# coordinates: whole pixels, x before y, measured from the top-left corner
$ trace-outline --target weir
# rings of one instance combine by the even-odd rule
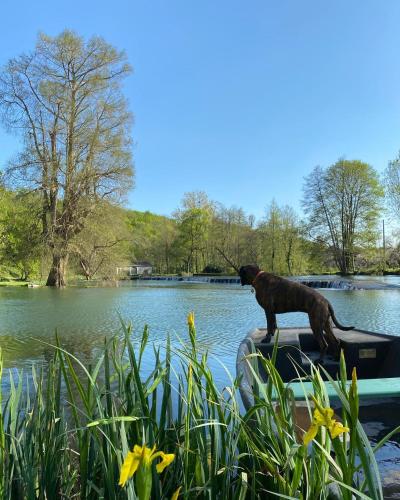
[[[293,281],[297,281],[303,284],[312,288],[332,289],[349,290],[354,290],[361,289],[360,284],[353,282],[349,280],[339,280],[335,279],[331,280],[313,280],[293,279]]]
[[[293,278],[291,276],[290,280],[296,281],[312,288],[318,288],[334,290],[400,290],[400,286],[386,283],[373,279],[369,280],[355,280],[339,278],[316,279],[299,277]],[[169,281],[189,283],[210,283],[219,284],[240,285],[240,278],[235,276],[143,276],[135,279],[146,281]]]
[[[392,289],[400,289],[400,285],[389,284],[373,280],[361,280],[339,279],[335,278],[331,279],[316,279],[306,278],[288,278],[301,283],[312,288],[321,289],[352,290],[379,289],[377,290]],[[188,277],[174,276],[145,276],[138,279],[145,281],[169,281],[191,283],[231,284],[240,284],[240,277],[224,276],[192,276]]]

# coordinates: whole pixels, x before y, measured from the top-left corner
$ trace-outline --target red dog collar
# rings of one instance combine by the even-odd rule
[[[254,279],[253,280],[252,285],[254,282],[260,274],[264,273],[264,271],[260,270],[256,275]]]

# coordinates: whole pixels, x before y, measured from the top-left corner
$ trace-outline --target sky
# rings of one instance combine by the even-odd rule
[[[211,199],[229,206],[239,206],[260,219],[272,199],[300,210],[304,178],[317,165],[328,166],[341,157],[366,161],[381,173],[400,150],[400,2],[396,0],[336,0],[332,2],[316,0],[237,1],[145,0],[67,0],[21,0],[14,2],[4,0],[2,4],[0,23],[0,66],[12,57],[33,49],[39,31],[55,36],[67,27],[86,37],[99,35],[119,49],[125,50],[134,71],[125,83],[125,92],[135,117],[133,132],[136,188],[127,196],[126,204],[131,208],[169,215],[178,207],[185,192],[203,190]],[[19,140],[0,128],[0,168],[19,149]]]

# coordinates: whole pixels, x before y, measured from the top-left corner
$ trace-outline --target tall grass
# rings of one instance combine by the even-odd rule
[[[136,499],[135,484],[131,479],[123,489],[118,484],[121,466],[127,453],[137,443],[175,454],[175,460],[159,475],[153,466],[152,499],[170,498],[180,486],[180,498],[219,499],[239,500],[271,497],[315,499],[335,495],[339,498],[383,498],[374,452],[358,420],[356,392],[350,393],[343,378],[334,384],[343,405],[342,420],[350,428],[349,439],[332,439],[323,427],[311,445],[304,445],[296,421],[295,404],[290,390],[285,387],[274,365],[274,359],[259,359],[269,377],[266,386],[259,377],[257,369],[253,367],[255,404],[248,412],[241,410],[238,398],[238,380],[233,378],[229,386],[219,389],[209,368],[207,354],[198,351],[195,326],[189,323],[189,344],[172,349],[169,339],[163,349],[148,345],[149,333],[147,327],[134,343],[131,328],[123,324],[123,339],[116,337],[106,341],[101,355],[92,366],[87,366],[55,342],[53,360],[45,371],[39,373],[33,368],[29,383],[25,382],[23,373],[9,373],[10,391],[4,401],[0,391],[0,499],[51,499],[55,498],[110,499]],[[315,368],[311,377],[316,399],[325,408],[329,403],[320,373]],[[150,372],[142,366],[148,349],[153,349],[154,365]],[[4,375],[0,360],[0,377]],[[250,355],[258,361],[259,354]]]

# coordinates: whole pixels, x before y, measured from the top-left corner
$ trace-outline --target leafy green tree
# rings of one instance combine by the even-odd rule
[[[113,278],[116,274],[116,268],[130,263],[130,255],[132,234],[129,230],[127,212],[119,207],[103,202],[97,208],[88,218],[84,229],[71,242],[71,253],[79,274],[83,275],[87,281],[99,275],[103,278]]]
[[[207,263],[208,257],[208,248],[209,232],[211,225],[214,209],[213,205],[204,192],[192,192],[190,193],[185,193],[181,206],[174,214],[178,224],[178,236],[176,243],[180,248],[182,252],[182,256],[185,266],[185,271],[190,272],[198,272],[202,270]]]
[[[247,216],[243,209],[234,206],[229,208],[224,207],[222,204],[217,204],[215,213],[212,225],[210,246],[212,250],[210,263],[215,263],[224,269],[227,269],[227,263],[222,254],[226,256],[238,267],[247,263],[257,262],[257,235],[254,229],[254,216]],[[233,270],[229,267],[229,271]]]
[[[40,199],[37,194],[32,193],[20,192],[16,193],[0,188],[0,260],[3,265],[7,267],[10,272],[18,274],[20,279],[25,280],[38,272],[42,251],[42,239],[40,223],[40,209],[41,211]]]
[[[265,217],[259,222],[257,230],[259,241],[259,260],[264,268],[273,273],[290,275],[303,272],[309,264],[309,260],[306,256],[303,233],[303,226],[294,210],[289,206],[279,206],[274,199],[267,208]]]
[[[24,148],[8,169],[8,174],[15,182],[41,193],[41,218],[43,238],[51,254],[52,262],[46,285],[63,286],[72,241],[84,228],[88,218],[101,200],[116,201],[131,185],[133,174],[131,151],[130,127],[132,118],[122,93],[122,81],[131,72],[124,53],[118,51],[99,37],[94,37],[87,41],[71,31],[65,31],[54,38],[40,33],[34,51],[10,60],[0,73],[0,106],[3,121],[8,130],[20,134]]]
[[[176,221],[170,218],[158,215],[149,212],[129,211],[129,223],[132,233],[132,260],[139,260],[148,261],[152,263],[156,271],[162,273],[171,273],[179,266],[176,257],[176,251],[174,244],[178,231]]]
[[[345,274],[355,272],[354,263],[357,247],[361,248],[375,244],[377,224],[381,209],[381,200],[383,196],[383,189],[379,181],[376,171],[369,165],[357,160],[349,161],[341,159],[326,169],[317,166],[306,179],[304,187],[303,207],[308,217],[310,236],[324,241],[331,249],[335,262],[341,273]]]

